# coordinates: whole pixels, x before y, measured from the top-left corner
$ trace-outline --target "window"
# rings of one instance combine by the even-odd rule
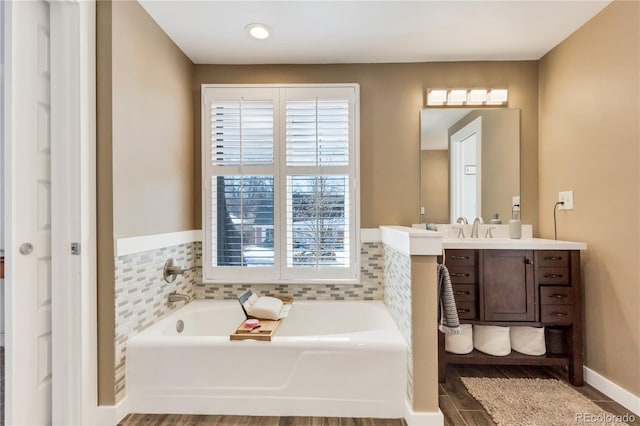
[[[320,86],[231,86],[203,85],[202,151],[203,155],[203,226],[204,232],[203,275],[206,282],[356,282],[359,276],[358,199],[358,85]]]

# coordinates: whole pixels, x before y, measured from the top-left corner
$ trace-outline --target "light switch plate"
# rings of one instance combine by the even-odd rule
[[[558,197],[558,201],[561,201],[565,204],[557,206],[559,210],[573,210],[573,191],[560,191]]]

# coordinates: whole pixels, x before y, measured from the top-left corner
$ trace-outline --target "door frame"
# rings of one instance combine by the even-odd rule
[[[51,237],[52,261],[52,424],[94,424],[97,414],[97,338],[96,267],[96,225],[95,150],[96,146],[95,89],[95,0],[63,0],[50,2],[51,114],[52,233]],[[4,24],[5,70],[3,83],[5,90],[4,130],[5,166],[5,248],[7,271],[5,307],[7,347],[12,343],[14,332],[20,328],[12,319],[12,314],[24,301],[14,300],[11,288],[12,260],[17,244],[11,231],[11,186],[13,170],[20,165],[12,163],[13,145],[20,142],[12,140],[13,119],[10,109],[12,102],[12,81],[11,59],[13,54],[12,35],[12,2],[5,2]],[[30,401],[15,401],[7,391],[6,424],[12,424],[13,407],[28,407]],[[7,386],[15,379],[11,374],[12,358],[7,349]],[[80,242],[80,256],[70,254],[70,242]]]
[[[476,134],[476,216],[481,217],[482,207],[482,165],[481,161],[482,157],[482,117],[478,116],[459,130],[450,136],[449,141],[449,150],[450,156],[449,160],[450,168],[450,209],[451,223],[455,223],[459,214],[459,177],[461,173],[460,155],[461,155],[460,143],[473,134]],[[474,218],[468,218],[470,221]]]
[[[52,258],[52,366],[54,373],[52,391],[52,424],[85,424],[94,423],[97,400],[97,350],[96,199],[96,160],[95,1],[59,0],[50,2],[51,36],[51,86],[52,118],[51,122],[52,170],[52,252],[65,254],[58,259]],[[79,243],[79,255],[73,255],[70,248],[73,242]]]

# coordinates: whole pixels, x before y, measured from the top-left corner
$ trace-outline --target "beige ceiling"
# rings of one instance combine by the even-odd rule
[[[195,64],[350,63],[491,60],[537,60],[600,11],[610,1],[521,1],[312,1],[237,1],[138,0],[142,6]],[[266,24],[272,29],[272,37],[263,41],[251,39],[244,31],[245,26],[255,22]]]

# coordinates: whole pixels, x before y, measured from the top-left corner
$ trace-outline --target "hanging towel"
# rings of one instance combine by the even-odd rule
[[[460,334],[461,332],[457,310],[455,302],[453,290],[448,269],[444,265],[438,264],[437,272],[438,274],[438,298],[439,304],[438,309],[440,325],[439,326],[439,330],[446,334]]]

